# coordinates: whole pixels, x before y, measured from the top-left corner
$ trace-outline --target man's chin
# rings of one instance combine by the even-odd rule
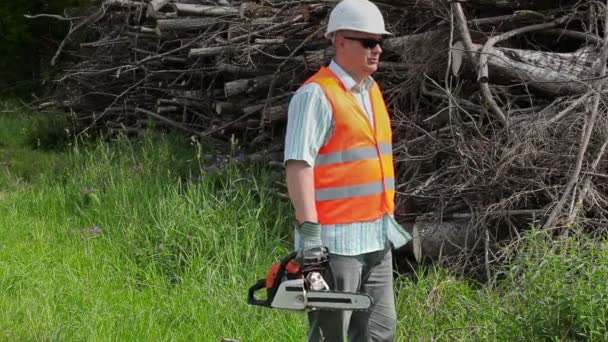
[[[368,64],[366,67],[366,69],[370,74],[376,71],[377,71],[378,67],[378,64]]]

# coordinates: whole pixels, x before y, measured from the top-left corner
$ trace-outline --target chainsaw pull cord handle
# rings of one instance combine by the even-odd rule
[[[280,284],[280,281],[273,281],[274,284],[272,288],[267,289],[267,298],[264,300],[259,300],[255,298],[255,292],[256,292],[266,287],[266,279],[260,279],[257,283],[250,287],[248,295],[248,303],[253,305],[266,306],[270,306]],[[280,264],[276,277],[277,280],[282,278],[285,274],[287,264],[297,256],[297,252],[292,252],[283,258]]]

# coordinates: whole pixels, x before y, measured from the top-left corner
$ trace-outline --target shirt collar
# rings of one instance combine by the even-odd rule
[[[333,60],[332,60],[329,66],[329,68],[339,79],[346,89],[354,92],[363,91],[368,91],[373,83],[373,77],[369,76],[363,80],[360,84],[357,84],[350,74],[340,66]]]

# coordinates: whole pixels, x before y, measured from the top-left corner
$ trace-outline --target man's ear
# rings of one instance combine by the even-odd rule
[[[340,43],[341,39],[341,33],[338,31],[334,33],[332,37],[332,46],[335,48],[337,48],[337,45]]]

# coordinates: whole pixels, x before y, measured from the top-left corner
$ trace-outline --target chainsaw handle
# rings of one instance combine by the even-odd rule
[[[254,294],[258,291],[266,288],[266,279],[260,279],[257,283],[250,287],[248,294],[248,303],[253,305],[264,306],[270,306],[270,301],[268,298],[265,300],[260,300],[255,298]]]
[[[273,284],[271,288],[266,288],[267,279],[261,279],[257,281],[257,283],[250,287],[248,294],[248,303],[254,305],[270,307],[276,293],[280,284],[280,280],[285,276],[287,265],[291,260],[296,258],[297,254],[295,251],[289,254],[281,260],[280,264],[276,273],[274,276],[276,280]],[[263,289],[267,289],[267,296],[265,300],[260,300],[255,298],[255,292]]]

